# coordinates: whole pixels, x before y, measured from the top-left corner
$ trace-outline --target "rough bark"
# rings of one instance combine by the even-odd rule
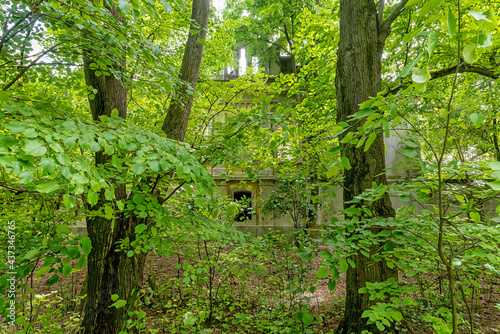
[[[87,222],[87,231],[92,243],[92,249],[88,257],[86,286],[85,315],[83,321],[83,333],[88,334],[95,333],[104,334],[119,333],[124,324],[126,308],[109,307],[113,302],[110,297],[116,293],[120,299],[125,299],[130,306],[133,298],[133,292],[141,282],[144,264],[146,257],[145,253],[135,257],[128,257],[124,251],[117,251],[117,242],[128,237],[132,243],[135,238],[135,226],[145,222],[132,215],[122,213],[114,217],[115,221],[101,217],[88,217]],[[103,115],[110,116],[113,109],[117,109],[120,117],[125,119],[127,112],[127,89],[114,75],[97,77],[89,65],[92,61],[92,53],[88,50],[84,55],[84,68],[86,84],[96,89],[95,98],[89,102],[93,120],[98,122]],[[116,185],[115,192],[117,201],[127,197],[125,185]],[[101,152],[96,152],[95,161],[96,166],[106,163],[110,157]],[[124,51],[122,61],[115,65],[115,71],[124,71],[126,64]],[[102,193],[99,202],[90,209],[97,212],[106,202]],[[122,19],[120,14],[114,7],[109,9],[116,19]]]
[[[350,122],[349,117],[359,111],[359,104],[376,95],[381,89],[381,59],[385,37],[388,33],[384,31],[384,37],[380,37],[376,6],[373,0],[340,0],[340,35],[336,79],[337,110],[339,122]],[[397,271],[389,269],[385,261],[375,262],[361,254],[352,257],[357,267],[348,269],[347,276],[345,314],[336,332],[344,334],[353,333],[360,333],[364,330],[381,333],[375,326],[366,324],[367,319],[362,317],[363,312],[375,303],[369,300],[369,295],[357,293],[359,289],[365,286],[367,282],[377,282],[384,281],[392,277],[397,278]],[[344,203],[348,202],[365,190],[372,187],[372,182],[379,184],[388,184],[384,174],[385,162],[385,154],[383,137],[380,133],[369,149],[365,153],[363,147],[356,149],[355,145],[343,144],[343,155],[349,159],[352,168],[345,171],[344,188]],[[394,216],[394,211],[387,193],[383,198],[373,203],[370,209],[375,216],[382,217]],[[378,247],[374,246],[370,253],[375,253]],[[375,228],[372,232],[377,233],[379,229]]]
[[[193,0],[193,3],[190,30],[195,30],[200,31],[196,34],[189,34],[179,76],[181,84],[169,107],[161,130],[166,134],[168,138],[180,141],[184,141],[184,139],[194,98],[194,94],[200,71],[203,55],[204,47],[199,40],[205,40],[206,38],[210,8],[210,0]]]

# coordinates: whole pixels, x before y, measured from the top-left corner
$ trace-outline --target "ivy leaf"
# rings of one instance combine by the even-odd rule
[[[38,157],[39,156],[43,156],[47,151],[47,150],[39,140],[27,140],[25,144],[25,152],[26,154]]]

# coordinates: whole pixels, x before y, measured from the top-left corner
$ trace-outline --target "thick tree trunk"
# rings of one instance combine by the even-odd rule
[[[192,14],[191,19],[192,21],[190,30],[198,30],[197,34],[189,34],[184,54],[179,77],[181,81],[181,86],[178,90],[171,103],[168,110],[162,127],[162,131],[167,134],[168,138],[180,141],[184,141],[186,131],[193,102],[195,90],[203,57],[204,47],[199,40],[205,41],[207,33],[208,22],[210,10],[210,0],[193,0]]]
[[[381,59],[384,41],[379,35],[376,6],[373,0],[340,0],[340,35],[336,79],[337,110],[339,122],[348,122],[350,116],[359,111],[359,104],[371,97],[376,96],[381,89]],[[365,329],[377,333],[381,333],[376,327],[366,325],[367,319],[361,317],[363,312],[375,303],[369,300],[369,295],[357,293],[359,289],[365,286],[367,282],[377,282],[384,281],[392,277],[397,278],[397,271],[389,269],[385,261],[375,262],[359,253],[352,257],[357,267],[348,269],[347,277],[345,315],[337,330],[337,334],[360,333]],[[344,203],[349,201],[367,189],[372,187],[372,182],[379,184],[388,184],[384,173],[385,164],[384,141],[380,133],[369,149],[365,153],[363,147],[356,149],[354,145],[344,144],[342,152],[349,160],[352,168],[345,171],[344,188]],[[382,217],[394,216],[394,211],[387,193],[383,198],[373,203],[370,209],[375,216]],[[379,247],[374,246],[370,253],[375,253]],[[378,233],[376,227],[373,232]]]
[[[92,249],[88,257],[86,286],[85,315],[83,321],[83,332],[87,334],[112,334],[119,333],[124,324],[126,308],[109,307],[113,302],[110,297],[114,294],[130,303],[133,292],[141,282],[144,264],[146,257],[145,253],[135,257],[128,257],[124,251],[117,251],[117,242],[128,237],[132,243],[135,238],[135,226],[143,222],[132,214],[127,216],[123,213],[114,217],[115,221],[101,217],[91,217],[87,219],[87,231],[92,243]],[[127,88],[113,75],[96,77],[95,72],[88,67],[92,60],[90,52],[84,52],[84,68],[86,84],[97,90],[94,100],[88,100],[94,121],[98,122],[103,115],[110,116],[113,109],[117,109],[120,117],[125,119],[127,111]],[[116,200],[127,198],[125,185],[117,185],[115,190]],[[101,152],[96,152],[95,161],[96,166],[106,163],[110,157]],[[106,202],[102,193],[99,200],[90,210],[99,210]],[[116,71],[125,71],[126,64],[124,51],[121,63],[114,66]],[[122,19],[120,14],[114,7],[109,10],[118,19]]]

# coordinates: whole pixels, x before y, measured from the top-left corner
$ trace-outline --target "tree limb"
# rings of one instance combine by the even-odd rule
[[[474,73],[490,78],[494,80],[500,78],[499,74],[495,73],[489,69],[484,67],[471,65],[466,63],[461,62],[458,68],[458,73]],[[430,80],[434,80],[443,77],[454,74],[457,69],[457,65],[451,67],[432,72],[430,74],[431,76]],[[394,88],[389,90],[384,96],[386,96],[394,94],[400,90],[408,87],[411,83],[411,81],[405,81],[398,86]]]
[[[391,26],[395,19],[401,14],[405,7],[408,1],[409,0],[402,0],[396,8],[384,22],[382,22],[382,17],[379,23],[379,34],[381,38],[381,41],[385,41],[385,40],[389,35],[391,31]]]

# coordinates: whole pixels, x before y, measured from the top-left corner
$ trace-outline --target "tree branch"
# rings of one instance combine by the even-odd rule
[[[494,80],[500,78],[500,74],[495,73],[489,69],[484,67],[476,66],[461,62],[458,68],[458,73],[474,73],[490,78]],[[451,67],[432,72],[431,73],[431,80],[433,80],[450,75],[454,75],[457,70],[457,65]],[[411,81],[405,81],[398,86],[394,88],[389,90],[384,96],[386,96],[394,94],[400,90],[408,87],[411,83]]]
[[[385,40],[389,35],[391,31],[391,26],[395,19],[401,14],[405,7],[408,1],[409,0],[402,0],[396,8],[384,22],[382,22],[382,17],[379,23],[379,34],[381,38],[381,41],[385,41]]]
[[[20,79],[25,72],[37,63],[40,59],[53,50],[62,44],[63,43],[58,43],[40,54],[32,63],[27,66],[23,67],[23,68],[17,76],[12,80],[1,90],[6,91],[7,91],[16,81]]]

